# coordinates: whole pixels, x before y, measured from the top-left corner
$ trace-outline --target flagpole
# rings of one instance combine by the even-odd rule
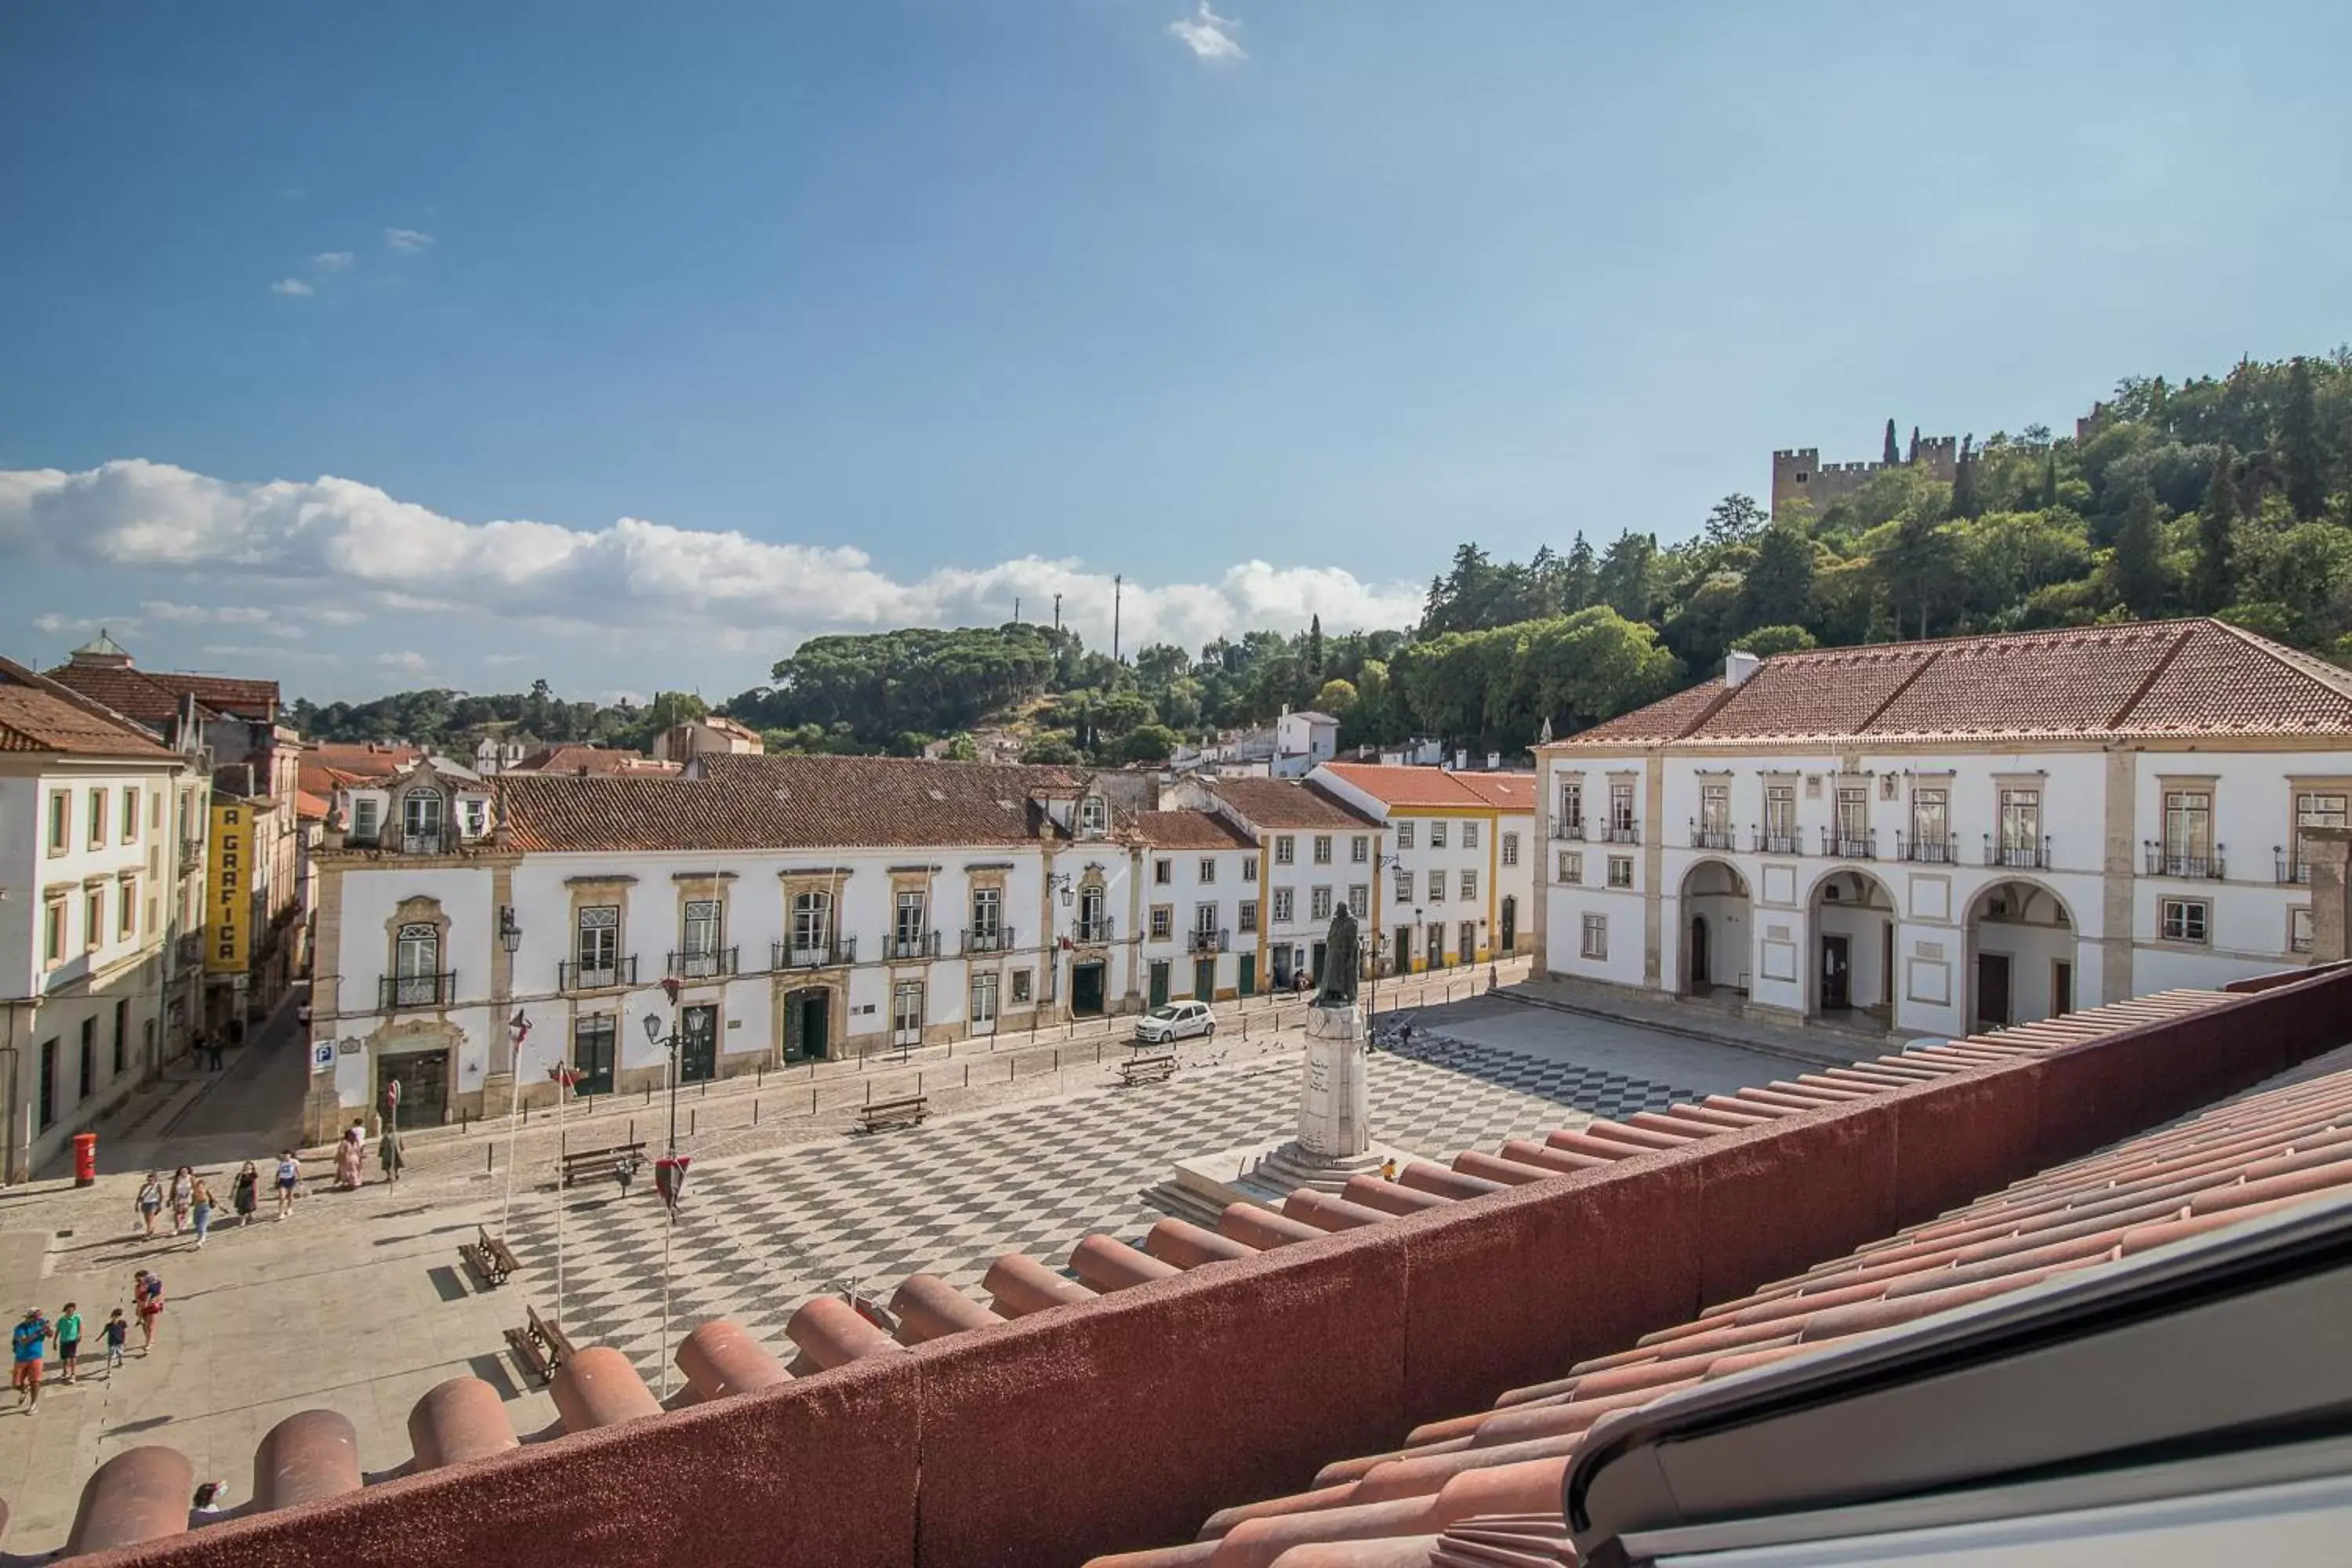
[[[564,1187],[562,1171],[559,1170],[558,1186],[555,1197],[556,1214],[557,1270],[556,1323],[560,1330],[563,1325],[564,1285]],[[561,1068],[556,1072],[558,1097],[556,1106],[556,1129],[559,1134],[559,1150],[562,1148],[562,1131],[564,1102],[568,1096],[568,1086],[562,1080]]]
[[[509,1075],[510,1089],[509,1161],[501,1217],[501,1239],[505,1238],[509,1229],[516,1165],[519,1150],[519,1132],[521,1089],[525,1081],[521,1069],[520,1054],[531,1026],[527,1016],[519,1008],[510,1025],[512,1038]]]

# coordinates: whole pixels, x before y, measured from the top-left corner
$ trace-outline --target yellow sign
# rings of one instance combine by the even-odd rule
[[[213,805],[210,822],[205,969],[207,973],[243,973],[247,969],[251,900],[251,808],[239,803]]]

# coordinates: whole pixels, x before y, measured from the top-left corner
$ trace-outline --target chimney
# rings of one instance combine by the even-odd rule
[[[1502,753],[1496,750],[1486,753],[1486,766],[1487,771],[1499,771],[1501,766]]]
[[[1763,660],[1758,656],[1748,651],[1734,649],[1727,656],[1725,684],[1727,689],[1735,689],[1745,683],[1760,667]]]
[[[1454,754],[1454,770],[1458,772],[1467,771],[1468,760],[1468,753],[1465,748],[1457,748]]]

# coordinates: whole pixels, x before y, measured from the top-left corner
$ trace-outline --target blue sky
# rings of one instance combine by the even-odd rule
[[[1108,643],[1110,575],[1127,576],[1127,645],[1264,626],[1401,624],[1458,540],[1510,556],[1629,527],[1682,537],[1726,491],[1764,491],[1774,446],[1874,457],[1885,418],[1954,434],[2068,420],[2126,373],[2200,373],[2349,338],[2351,7],[2314,5],[1765,5],[1407,4],[1371,0],[869,0],[858,5],[45,4],[10,7],[0,47],[0,649],[47,663],[103,619],[149,664],[278,675],[291,692],[354,698],[403,685],[733,693],[810,633],[1047,615],[1052,591],[1090,641]]]

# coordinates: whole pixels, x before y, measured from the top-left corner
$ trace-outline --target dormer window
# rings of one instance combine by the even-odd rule
[[[445,800],[439,790],[429,787],[410,789],[403,797],[402,809],[403,848],[405,853],[440,853],[444,822]]]
[[[1101,796],[1090,795],[1080,799],[1078,809],[1078,825],[1081,832],[1097,834],[1106,832],[1108,824],[1107,804]]]

